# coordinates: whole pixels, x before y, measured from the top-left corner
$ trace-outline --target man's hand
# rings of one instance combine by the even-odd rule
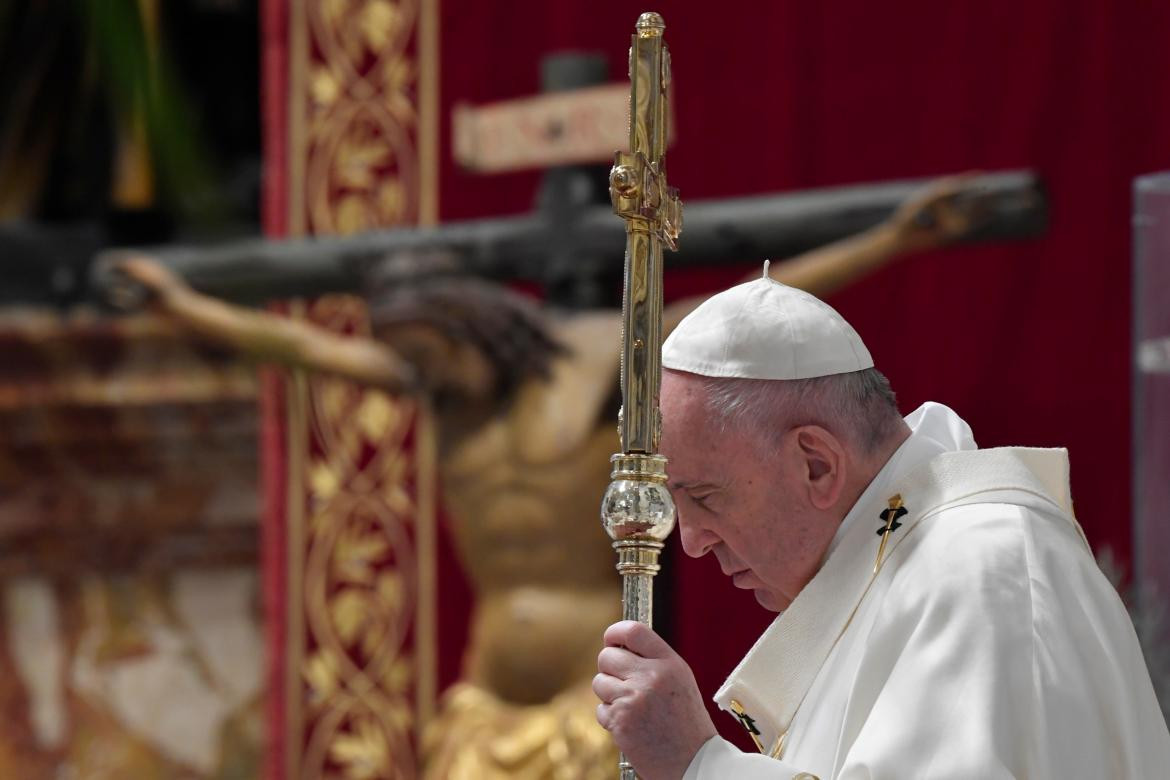
[[[973,173],[964,175],[944,178],[931,183],[903,203],[888,220],[887,225],[893,232],[899,253],[927,250],[946,245],[962,238],[980,224],[986,213],[977,190],[972,188]]]
[[[668,644],[648,627],[636,621],[621,621],[609,627],[604,636],[605,647],[598,656],[599,673],[593,680],[593,691],[601,700],[597,713],[598,723],[607,729],[640,776],[646,780],[675,780],[682,777],[694,756],[716,730],[705,708],[691,669]]]

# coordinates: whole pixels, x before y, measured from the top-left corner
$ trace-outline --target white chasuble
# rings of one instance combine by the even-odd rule
[[[703,746],[688,768],[685,780],[779,778],[862,780],[949,778],[1170,778],[1170,741],[1130,619],[1117,594],[1099,570],[1072,512],[1066,451],[1017,448],[977,450],[966,423],[943,405],[926,404],[906,419],[913,432],[869,486],[844,520],[821,569],[757,642],[716,695],[716,701],[753,731],[767,755],[745,754],[717,736]],[[890,529],[880,564],[876,562],[885,530]]]

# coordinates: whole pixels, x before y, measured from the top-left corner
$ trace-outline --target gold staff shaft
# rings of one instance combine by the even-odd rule
[[[667,92],[670,76],[669,53],[662,39],[665,25],[661,16],[653,12],[640,15],[630,50],[631,103],[630,108],[630,152],[617,152],[610,176],[610,192],[615,212],[627,222],[621,363],[622,411],[618,417],[622,452],[612,456],[613,472],[601,506],[602,522],[618,554],[617,569],[623,578],[623,617],[652,625],[653,576],[659,571],[658,556],[675,523],[675,508],[666,485],[666,459],[659,455],[662,324],[662,247],[675,249],[681,225],[681,206],[676,191],[667,185],[665,167]],[[635,780],[634,771],[623,755],[618,766],[621,780]]]

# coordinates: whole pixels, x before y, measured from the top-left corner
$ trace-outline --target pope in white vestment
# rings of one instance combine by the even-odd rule
[[[1170,778],[1170,741],[1131,622],[1115,590],[1100,572],[1071,513],[1065,450],[977,450],[969,427],[949,408],[929,402],[906,418],[912,432],[843,520],[823,568],[756,644],[715,697],[722,708],[742,708],[770,752],[784,734],[778,758],[743,753],[718,736],[708,741],[692,761],[685,778],[792,778],[804,772],[820,778]],[[889,497],[900,493],[907,511],[892,534],[876,577],[872,572]]]
[[[817,780],[1170,778],[1170,740],[1130,618],[1117,593],[1099,570],[1073,512],[1066,450],[1015,447],[979,450],[967,423],[945,406],[929,402],[901,420],[890,389],[855,331],[824,302],[768,279],[764,278],[715,295],[680,323],[663,347],[663,440],[684,550],[693,557],[712,553],[738,587],[752,590],[762,605],[781,613],[715,695],[716,702],[750,731],[761,752],[747,755],[714,734],[689,667],[665,642],[639,623],[617,623],[607,631],[593,688],[601,700],[597,716],[644,778]]]

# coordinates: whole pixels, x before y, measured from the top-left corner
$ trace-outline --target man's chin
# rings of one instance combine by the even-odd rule
[[[787,599],[779,596],[766,589],[758,588],[753,590],[753,594],[760,605],[765,609],[774,612],[779,613],[785,610],[792,603]]]

